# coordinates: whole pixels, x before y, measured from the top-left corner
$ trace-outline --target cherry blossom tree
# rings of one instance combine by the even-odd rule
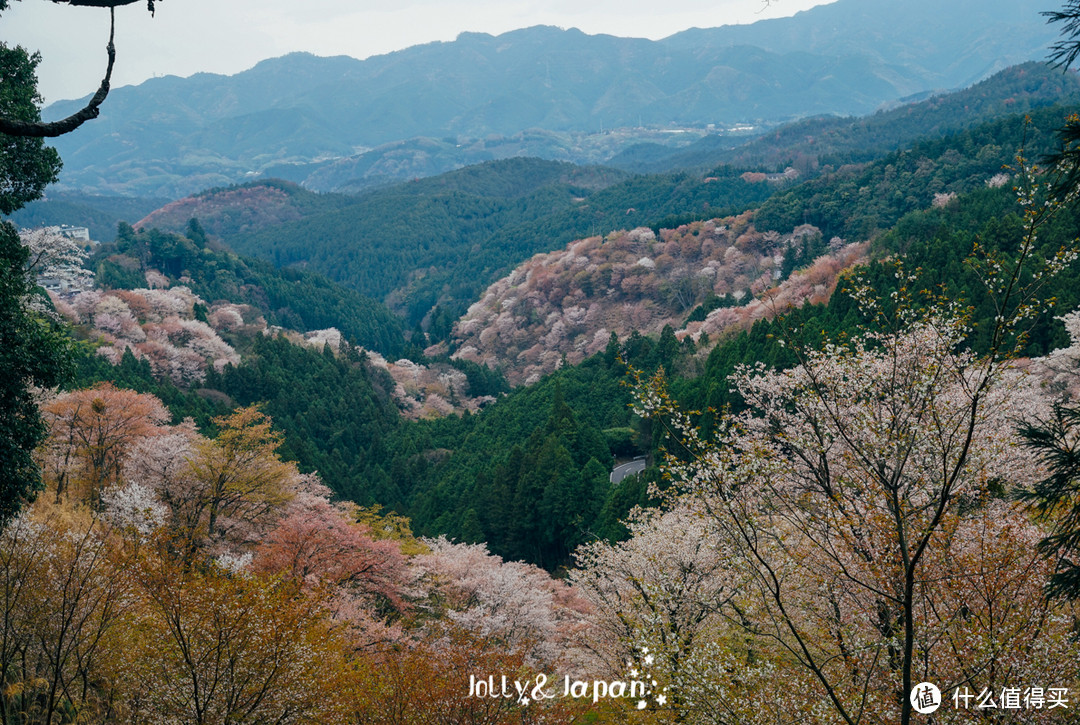
[[[381,594],[391,600],[401,600],[397,590],[396,572],[403,569],[405,564],[396,545],[392,542],[374,540],[367,535],[366,528],[350,520],[348,507],[338,507],[329,502],[326,497],[303,491],[296,496],[275,528],[259,541],[255,563],[256,569],[285,574],[302,584],[314,584],[325,581],[341,584],[364,584],[372,594]]]
[[[158,498],[152,489],[142,483],[131,483],[124,486],[115,486],[108,488],[103,492],[102,499],[103,508],[109,521],[119,530],[138,538],[146,538],[164,526],[167,520],[168,509]]]
[[[274,528],[261,538],[255,548],[251,568],[256,572],[281,576],[293,581],[304,591],[324,590],[329,593],[328,605],[336,620],[345,624],[355,645],[365,649],[402,639],[401,629],[389,621],[410,608],[407,599],[413,592],[413,574],[397,542],[389,539],[375,540],[367,526],[357,522],[355,505],[334,505],[328,500],[329,490],[316,481],[305,480]]]
[[[145,561],[139,571],[143,608],[134,624],[143,635],[132,644],[130,672],[125,675],[131,722],[210,724],[236,722],[311,723],[340,722],[341,694],[335,674],[345,649],[337,640],[317,597],[299,596],[292,582],[278,578],[233,574],[211,566],[194,568],[162,558]]]
[[[293,464],[281,461],[276,452],[281,443],[281,434],[273,429],[271,420],[253,406],[213,420],[220,430],[217,438],[209,439],[198,434],[189,420],[141,443],[124,470],[128,484],[145,486],[165,508],[172,543],[180,557],[189,560],[201,553],[225,553],[232,547],[250,548],[277,520],[302,478]]]
[[[717,606],[723,626],[711,635],[728,655],[767,662],[802,694],[785,704],[809,715],[824,702],[841,722],[907,722],[912,683],[930,679],[945,688],[999,689],[1017,678],[1048,678],[1078,653],[1066,634],[1061,608],[1046,601],[1041,591],[1053,567],[1034,550],[1041,533],[1017,505],[1002,499],[1002,486],[1029,486],[1037,468],[1014,432],[1014,420],[1038,412],[1040,399],[1028,380],[1006,368],[987,373],[988,361],[956,351],[962,328],[953,321],[930,318],[898,333],[807,353],[799,367],[781,372],[757,367],[743,370],[733,380],[751,410],[728,421],[715,440],[702,441],[684,414],[673,407],[658,381],[642,396],[641,413],[658,412],[671,425],[679,455],[666,467],[678,493],[707,516],[711,546],[724,552],[728,581],[741,581],[736,595],[706,600]],[[710,691],[698,684],[680,696],[699,703]],[[622,586],[632,588],[647,580],[631,569]],[[671,660],[679,648],[662,640],[658,649]],[[619,569],[601,563],[597,568],[608,576]],[[616,611],[628,622],[632,606]],[[649,538],[635,531],[642,547]]]
[[[1039,544],[1040,549],[1056,564],[1048,589],[1048,594],[1080,600],[1080,566],[1077,562],[1077,552],[1080,548],[1080,458],[1080,403],[1080,309],[1061,317],[1072,340],[1069,347],[1057,350],[1033,362],[1031,369],[1043,379],[1045,385],[1056,397],[1052,413],[1041,419],[1025,421],[1022,431],[1027,445],[1045,466],[1046,475],[1020,494],[1043,520],[1049,524],[1050,532]]]
[[[1047,355],[1032,361],[1032,370],[1041,377],[1052,393],[1067,401],[1077,401],[1080,397],[1080,310],[1075,310],[1060,317],[1070,338],[1069,346],[1052,351]]]
[[[616,543],[597,541],[582,547],[577,554],[578,568],[571,572],[570,580],[592,606],[594,626],[589,632],[588,645],[607,674],[614,679],[626,674],[626,661],[641,663],[642,651],[659,653],[649,671],[671,686],[670,707],[682,717],[701,706],[702,683],[718,679],[715,668],[720,659],[713,648],[736,593],[747,581],[732,564],[732,553],[707,516],[691,509],[685,500],[670,510],[635,510],[628,521],[629,539]],[[712,705],[719,712],[731,712],[736,703],[717,697]]]
[[[275,453],[282,442],[282,434],[272,428],[272,421],[254,405],[215,419],[221,430],[215,439],[199,441],[196,446],[196,454],[192,462],[192,471],[205,488],[206,530],[209,537],[228,534],[234,528],[255,523],[262,517],[272,513],[289,499],[288,484],[299,476],[294,464],[282,462]]]
[[[557,698],[535,701],[528,697],[522,703],[517,697],[478,697],[470,694],[470,675],[477,677],[479,673],[531,673],[523,653],[497,647],[476,634],[451,624],[442,628],[442,637],[435,641],[422,641],[392,653],[376,655],[360,665],[352,692],[352,717],[347,721],[359,725],[397,725],[403,723],[438,723],[442,725],[519,725],[531,723],[627,722],[625,715],[614,712],[604,700],[598,707],[585,699]],[[549,677],[547,688],[557,691],[556,683]],[[525,674],[520,678],[532,680],[533,674]]]
[[[709,519],[716,545],[730,551],[729,566],[746,579],[726,611],[726,621],[745,637],[735,653],[750,661],[768,663],[792,685],[783,707],[815,722],[911,722],[913,708],[908,696],[915,682],[933,680],[947,690],[961,687],[994,690],[1021,676],[1053,680],[1077,656],[1076,643],[1067,634],[1068,612],[1041,596],[1051,568],[1034,549],[1041,530],[1006,493],[1030,485],[1039,473],[1032,455],[1020,445],[1014,423],[1046,408],[1034,385],[1009,362],[1029,320],[1040,308],[1037,284],[1075,258],[1075,249],[1065,248],[1048,260],[1032,258],[1037,230],[1061,207],[1043,201],[1042,179],[1025,168],[1019,196],[1028,224],[1013,262],[989,255],[971,260],[999,312],[986,355],[965,351],[969,311],[942,299],[921,299],[917,279],[897,264],[898,291],[881,301],[867,285],[856,283],[853,293],[871,322],[860,336],[812,350],[794,345],[799,365],[781,372],[759,365],[738,370],[731,382],[748,407],[742,414],[726,417],[714,439],[703,440],[687,415],[673,405],[659,377],[640,389],[637,413],[656,417],[670,434],[669,495],[673,505],[686,498]]]
[[[97,353],[117,364],[128,349],[138,358],[148,360],[156,376],[169,378],[178,385],[191,386],[203,380],[210,365],[220,371],[227,364],[239,365],[240,358],[234,349],[222,339],[210,325],[193,318],[194,306],[203,302],[185,286],[169,289],[116,290],[105,293],[94,290],[77,294],[69,305],[58,299],[54,301],[59,311],[77,323],[92,324],[109,344],[98,348]],[[242,325],[242,318],[233,310]]]
[[[36,229],[20,231],[20,239],[29,252],[27,267],[28,273],[39,277],[46,276],[57,278],[77,287],[86,286],[92,278],[92,273],[82,267],[88,254],[79,242],[61,233],[59,227],[45,227]]]
[[[97,504],[102,488],[117,481],[130,449],[142,439],[159,434],[171,415],[155,396],[117,388],[109,383],[101,383],[91,388],[61,394],[45,405],[43,411],[51,430],[44,448],[45,468],[55,488],[55,497],[58,502],[75,485],[74,495],[81,500]]]
[[[0,525],[18,512],[25,501],[32,500],[41,485],[41,469],[33,453],[46,437],[47,427],[40,410],[40,391],[61,384],[70,372],[70,347],[61,331],[36,309],[35,301],[40,299],[36,286],[26,273],[28,250],[21,243],[13,226],[3,221],[0,225],[0,370],[4,371],[0,384],[0,471]],[[7,148],[0,148],[0,204],[8,214],[22,204],[5,201],[11,191],[7,171]],[[5,81],[5,97],[10,95]],[[6,50],[0,43],[0,56]]]
[[[443,584],[439,589],[450,619],[474,635],[515,652],[524,652],[527,662],[534,666],[549,665],[560,661],[574,663],[575,654],[573,644],[587,627],[588,603],[564,583],[553,579],[538,567],[520,562],[506,561],[489,553],[483,544],[455,544],[442,537],[425,541],[432,553],[417,558],[415,565],[421,573]]]
[[[117,691],[114,674],[118,669],[123,620],[131,605],[123,557],[116,557],[107,526],[91,517],[72,517],[53,512],[36,516],[24,513],[0,533],[0,678],[3,688],[0,698],[0,717],[4,722],[43,723],[63,722],[71,712],[79,712],[84,721],[104,721]]]

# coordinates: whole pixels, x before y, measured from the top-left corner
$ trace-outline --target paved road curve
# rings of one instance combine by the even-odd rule
[[[644,458],[640,458],[627,463],[622,464],[615,467],[610,475],[609,479],[612,484],[617,484],[624,478],[629,475],[639,473],[646,468],[646,462]]]

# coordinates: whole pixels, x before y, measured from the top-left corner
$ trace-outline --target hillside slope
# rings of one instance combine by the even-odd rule
[[[690,331],[676,333],[676,339],[686,339],[692,350],[703,329],[715,335],[747,328],[753,322],[790,305],[827,300],[840,270],[864,259],[865,245],[834,245],[834,256],[814,270],[812,279],[796,275],[793,290],[773,295],[773,310],[765,310],[757,298],[780,282],[786,271],[785,262],[793,250],[820,244],[820,230],[806,225],[785,236],[755,231],[749,214],[694,223],[656,234],[650,229],[641,228],[578,241],[559,251],[537,255],[491,286],[454,327],[454,343],[458,346],[454,357],[501,369],[512,384],[533,384],[565,362],[574,365],[605,349],[613,337],[621,341],[634,334],[665,337],[690,325]],[[732,315],[718,315],[720,308],[732,308]]]
[[[410,325],[422,323],[430,330],[434,317],[444,318],[446,330],[486,286],[535,253],[560,248],[572,240],[615,229],[655,224],[672,214],[730,214],[759,204],[776,189],[770,185],[749,183],[734,172],[707,178],[682,174],[630,178],[623,172],[527,159],[510,159],[467,168],[453,173],[366,194],[349,207],[225,239],[236,251],[265,258],[280,266],[306,266],[405,313]]]
[[[161,206],[132,224],[136,228],[156,228],[163,231],[182,232],[191,218],[197,218],[206,233],[220,237],[252,232],[314,214],[334,210],[348,205],[352,200],[338,195],[316,194],[291,183],[278,180],[265,180],[222,189],[211,189]]]

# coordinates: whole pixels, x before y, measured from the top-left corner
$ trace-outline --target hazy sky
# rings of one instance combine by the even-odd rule
[[[766,6],[764,0],[464,0],[399,0],[393,3],[356,0],[158,0],[156,17],[151,18],[143,2],[117,9],[117,56],[113,87],[137,83],[156,75],[186,76],[202,71],[230,74],[249,68],[260,60],[302,50],[325,56],[342,54],[362,58],[432,41],[450,41],[463,31],[498,33],[539,24],[578,28],[587,33],[658,39],[691,27],[712,27],[792,14],[833,0],[774,0]],[[43,60],[39,68],[40,89],[47,102],[87,95],[95,91],[105,68],[108,12],[102,9],[69,7],[42,0],[20,0],[0,17],[0,40],[42,52]]]

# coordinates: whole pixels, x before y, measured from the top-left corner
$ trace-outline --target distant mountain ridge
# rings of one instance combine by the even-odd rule
[[[864,56],[874,61],[926,73],[927,80],[938,80],[927,88],[955,88],[969,85],[1008,66],[1029,59],[1043,59],[1047,42],[1055,37],[1058,29],[1047,25],[1040,12],[1054,9],[1056,4],[1023,0],[982,2],[926,0],[841,0],[782,18],[763,20],[752,24],[687,30],[664,39],[661,43],[706,48],[746,45],[777,53],[829,53],[838,57]]]
[[[66,165],[62,183],[75,188],[176,197],[203,188],[248,180],[270,166],[351,156],[371,146],[422,136],[481,138],[538,128],[554,131],[590,131],[619,126],[770,123],[817,114],[865,114],[885,103],[930,89],[960,87],[1008,65],[1043,56],[1055,33],[1038,14],[1046,5],[1034,0],[970,0],[890,2],[886,0],[839,0],[786,19],[681,33],[657,42],[539,26],[498,35],[466,33],[453,42],[425,44],[363,61],[295,54],[262,62],[248,71],[230,77],[200,74],[187,79],[162,78],[114,91],[97,121],[57,141]],[[48,119],[68,112],[75,102],[60,102],[45,109]]]
[[[149,213],[133,223],[134,228],[157,229],[179,233],[185,230],[190,219],[197,218],[204,229],[210,234],[219,237],[251,232],[265,227],[299,219],[311,214],[332,211],[350,203],[352,198],[329,194],[317,194],[291,183],[278,180],[265,180],[222,189],[213,189],[169,203]]]
[[[207,192],[164,206],[135,225],[181,232],[192,217],[238,252],[260,257],[280,266],[306,266],[385,303],[406,316],[409,327],[421,325],[439,341],[449,335],[449,325],[492,282],[535,253],[561,249],[574,240],[634,227],[673,228],[693,221],[734,214],[762,205],[786,225],[777,231],[789,234],[801,217],[767,200],[775,193],[797,205],[805,204],[795,189],[815,187],[814,177],[841,169],[847,178],[870,162],[915,143],[948,144],[948,137],[965,137],[965,154],[981,160],[961,176],[980,184],[1012,159],[1020,138],[1001,148],[997,142],[980,142],[966,131],[989,122],[1018,124],[1024,113],[1039,119],[1045,132],[1064,121],[1068,105],[1080,102],[1080,77],[1035,63],[1012,67],[975,86],[860,118],[812,119],[782,126],[734,151],[719,151],[736,165],[650,175],[529,158],[502,159],[353,196],[313,193],[294,184],[265,180]],[[932,192],[964,191],[968,188],[954,178],[909,182],[902,211],[931,204]],[[845,238],[850,234],[829,217],[817,225]],[[811,209],[847,207],[833,198],[810,204]],[[886,205],[895,201],[886,185],[873,196]],[[849,241],[868,239],[875,223],[868,215],[865,231]],[[769,181],[768,170],[798,167]],[[717,159],[703,149],[697,149],[699,163]],[[920,163],[921,154],[904,160],[901,168]],[[878,213],[895,220],[895,213],[879,209]],[[792,183],[807,179],[812,183],[791,188]],[[861,184],[850,193],[867,194]],[[688,159],[696,148],[683,150]]]
[[[1007,68],[972,86],[952,93],[931,94],[929,98],[910,102],[860,118],[818,117],[782,125],[748,142],[733,147],[724,137],[709,135],[690,145],[675,149],[657,144],[639,144],[629,147],[608,161],[608,165],[638,173],[661,173],[676,169],[710,169],[722,163],[746,167],[781,168],[795,163],[803,171],[811,171],[821,163],[846,163],[868,161],[895,150],[916,139],[943,136],[980,124],[992,118],[1029,112],[1047,106],[1080,102],[1080,76],[1037,62],[1029,62]]]

